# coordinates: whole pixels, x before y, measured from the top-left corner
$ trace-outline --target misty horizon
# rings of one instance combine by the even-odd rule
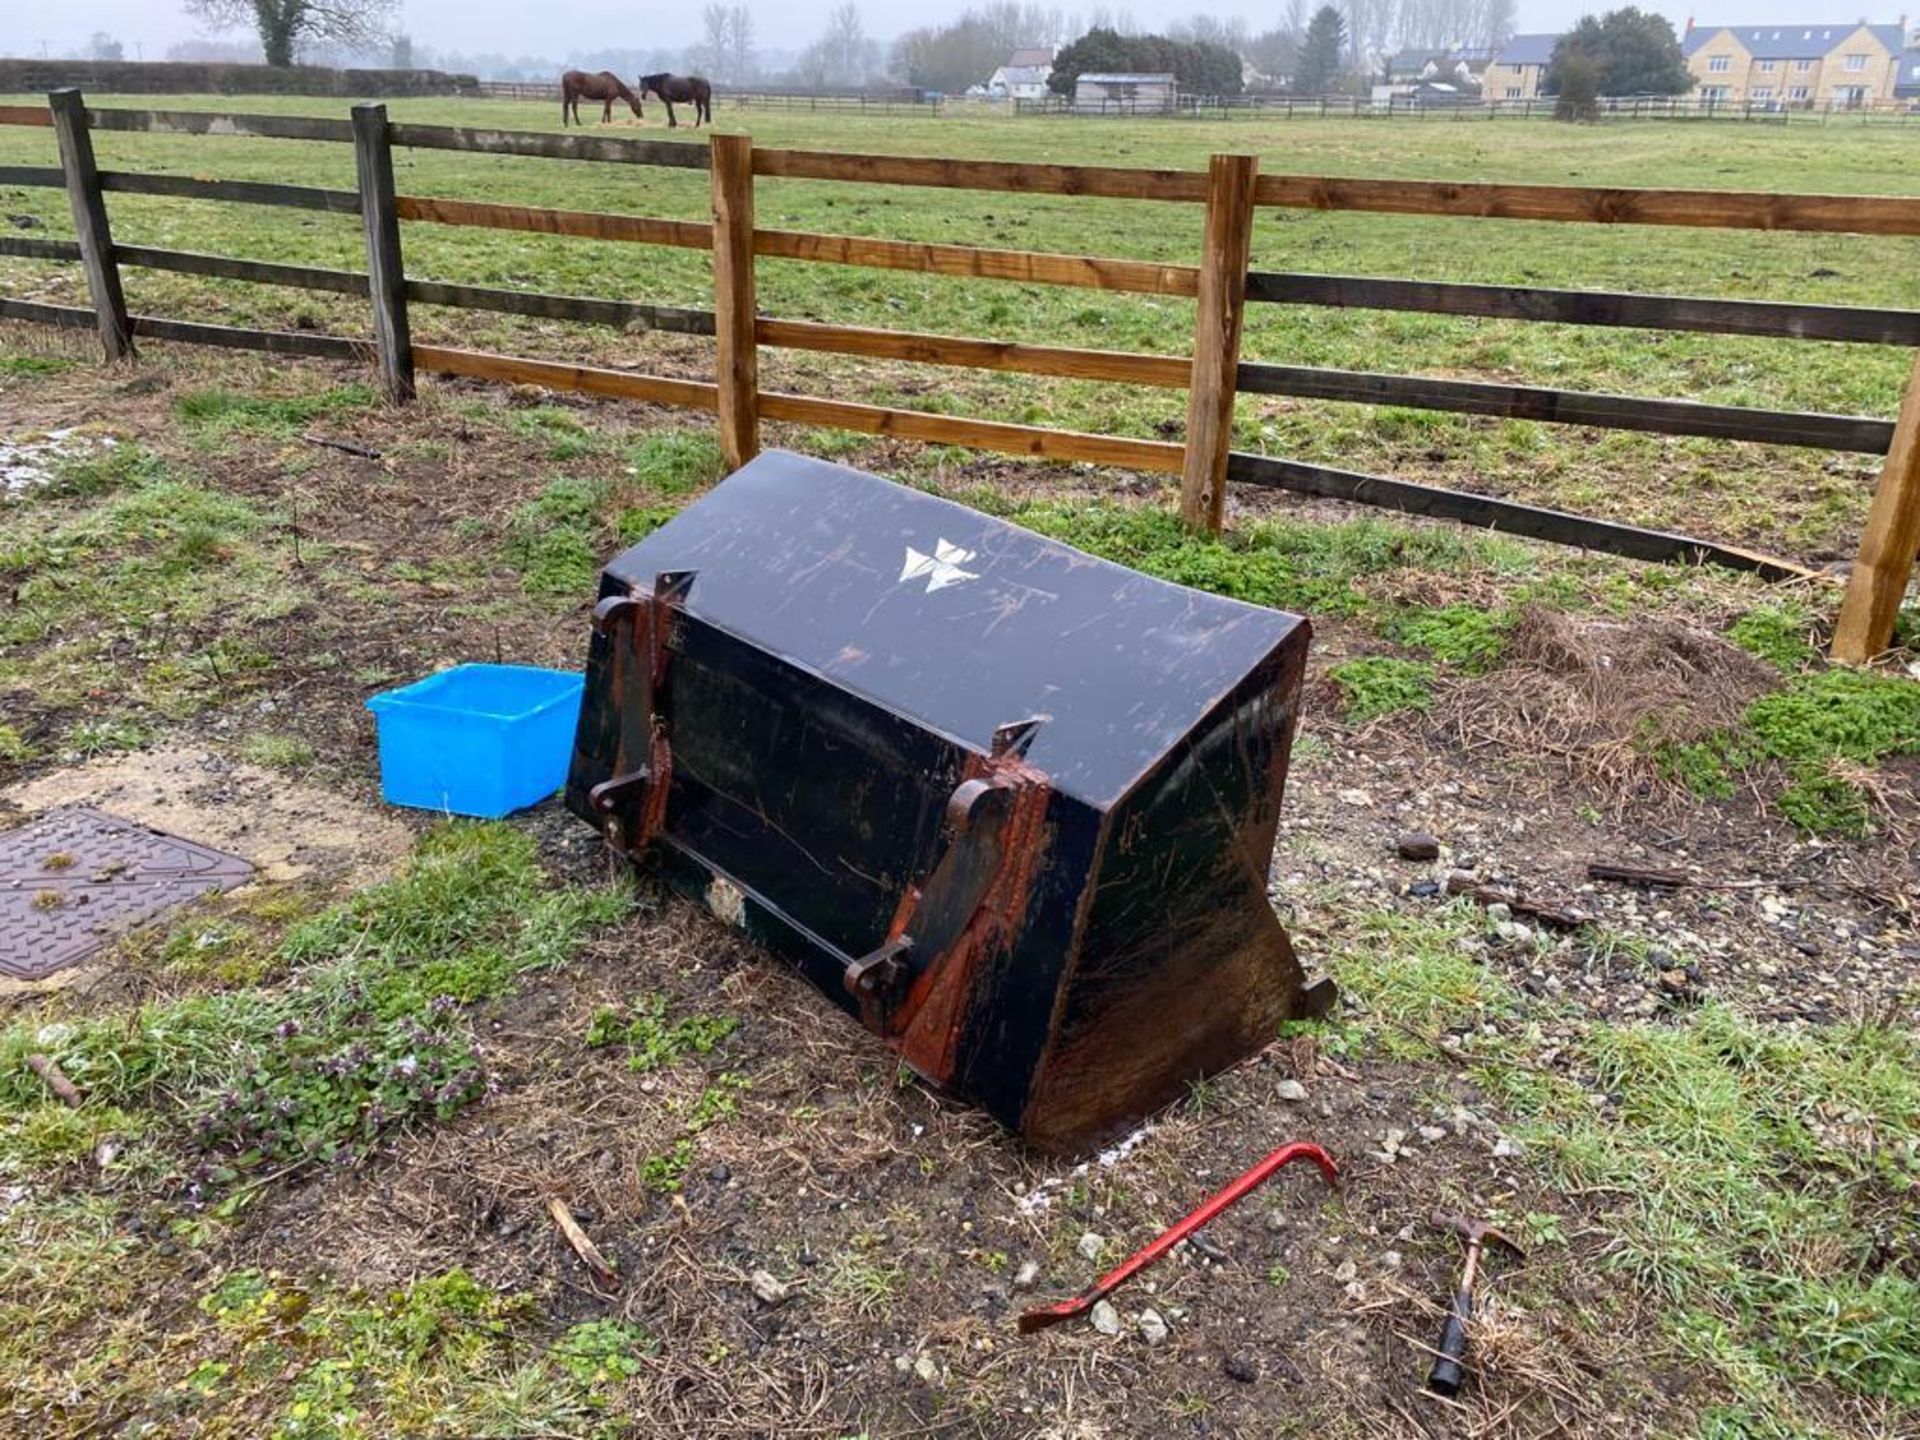
[[[635,21],[482,0],[402,0],[390,28],[411,38],[419,63],[440,63],[445,58],[556,66],[613,54],[668,56],[691,50],[702,42],[702,15],[695,5],[678,10],[669,24],[652,30]],[[179,5],[141,0],[13,0],[0,11],[0,55],[84,57],[96,32],[114,38],[129,59],[164,59],[169,49],[195,40],[249,46],[253,37],[244,29],[209,32]],[[1163,3],[1044,7],[1057,15],[1061,35],[1029,39],[1070,38],[1100,19],[1122,18],[1134,30],[1163,32],[1197,16],[1244,24],[1252,34],[1279,26],[1286,8],[1281,3],[1197,5],[1188,0]],[[782,5],[749,5],[755,47],[762,70],[783,68],[824,33],[837,0],[792,0]],[[1666,15],[1681,32],[1690,16],[1708,24],[1851,23],[1859,13],[1827,14],[1801,0],[1739,0],[1721,14],[1659,3],[1640,7]],[[905,3],[860,5],[866,36],[883,54],[906,31],[955,20],[969,8],[965,0],[909,0]],[[1567,0],[1519,0],[1514,29],[1522,33],[1565,29],[1583,15],[1612,7]],[[1892,24],[1903,16],[1868,14],[1869,21]]]

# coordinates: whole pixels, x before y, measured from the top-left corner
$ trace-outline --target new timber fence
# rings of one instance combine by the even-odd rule
[[[1920,236],[1920,198],[1570,187],[1261,175],[1253,155],[1215,155],[1204,172],[813,152],[755,147],[746,135],[712,135],[707,145],[390,123],[380,104],[355,105],[350,120],[87,108],[77,90],[58,90],[41,106],[0,107],[0,124],[53,128],[59,167],[0,166],[0,185],[64,188],[74,214],[75,241],[0,236],[0,255],[79,263],[87,277],[91,308],[0,298],[0,317],[96,329],[108,359],[125,359],[146,338],[371,362],[393,402],[411,397],[417,372],[527,383],[710,412],[730,469],[756,454],[763,419],[1180,476],[1181,512],[1191,525],[1220,529],[1227,483],[1283,488],[1651,560],[1709,561],[1785,579],[1809,574],[1797,565],[1714,542],[1567,514],[1493,497],[1231,450],[1235,395],[1271,394],[1873,454],[1885,457],[1833,644],[1837,658],[1860,661],[1888,647],[1920,540],[1920,359],[1895,421],[1477,382],[1240,361],[1238,347],[1247,304],[1345,307],[1596,326],[1920,347],[1920,311],[1271,272],[1249,268],[1253,216],[1265,207],[1556,222]],[[1187,356],[1098,351],[772,318],[755,307],[755,261],[763,257],[1188,298],[1198,302],[1193,351]],[[1195,264],[1177,264],[761,228],[755,217],[755,182],[766,177],[1204,206],[1204,238]],[[1187,390],[1187,425],[1182,443],[1049,429],[762,389],[757,370],[762,346]],[[405,273],[403,228],[415,224],[485,227],[710,251],[714,260],[712,310],[435,282]],[[712,223],[396,194],[393,149],[424,148],[708,171]],[[106,197],[134,193],[361,215],[368,266],[363,273],[115,243]],[[714,337],[713,380],[673,378],[412,342],[409,306],[435,305]],[[368,297],[374,339],[252,329],[129,314],[118,276],[126,265]],[[237,135],[352,144],[358,185],[348,190],[99,169],[91,141],[97,130]]]

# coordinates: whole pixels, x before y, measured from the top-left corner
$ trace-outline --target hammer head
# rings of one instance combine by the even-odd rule
[[[1432,1224],[1459,1235],[1470,1249],[1493,1243],[1504,1247],[1521,1260],[1526,1259],[1524,1250],[1497,1228],[1483,1220],[1471,1219],[1461,1214],[1436,1210],[1431,1217]]]

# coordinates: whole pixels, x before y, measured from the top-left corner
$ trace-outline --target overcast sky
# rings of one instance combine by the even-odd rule
[[[460,51],[559,56],[575,49],[678,47],[696,41],[700,6],[693,0],[674,6],[602,5],[535,3],[531,0],[402,0],[400,26],[426,46]],[[147,58],[159,58],[171,44],[199,33],[177,4],[164,0],[0,0],[0,55],[39,55],[44,44],[54,52],[82,53],[89,35],[103,29],[122,41],[132,59],[138,44]],[[1680,4],[1651,4],[1682,27],[1688,14],[1719,23],[1835,22],[1860,15],[1858,0],[1831,0],[1824,6],[1803,0],[1725,0],[1724,10],[1701,10]],[[815,37],[836,0],[767,0],[752,5],[761,46],[795,48]],[[1104,0],[1109,10],[1130,11],[1142,26],[1157,25],[1198,11],[1245,17],[1256,30],[1270,27],[1282,7],[1277,1],[1227,0],[1210,5],[1178,0]],[[950,16],[966,8],[967,0],[862,0],[869,34],[882,41],[913,26]],[[1555,31],[1589,10],[1606,8],[1617,0],[1519,0],[1521,30]],[[1066,12],[1091,10],[1102,0],[1059,0]],[[1900,17],[1895,13],[1869,17],[1890,24]],[[1910,11],[1920,18],[1920,0],[1912,0]]]

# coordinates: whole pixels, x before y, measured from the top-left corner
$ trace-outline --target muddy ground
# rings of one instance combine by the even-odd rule
[[[639,1320],[661,1343],[619,1402],[631,1433],[699,1435],[1623,1435],[1688,1433],[1726,1385],[1675,1351],[1653,1300],[1608,1268],[1604,1197],[1567,1194],[1506,1137],[1502,1112],[1465,1063],[1393,1044],[1390,1024],[1355,1051],[1284,1040],[1145,1124],[1122,1157],[1042,1157],[901,1073],[890,1054],[784,969],[689,903],[646,886],[630,919],[597,936],[583,956],[475,1013],[492,1090],[448,1121],[397,1137],[364,1163],[293,1173],[209,1245],[184,1254],[147,1315],[160,1328],[236,1266],[324,1276],[377,1291],[459,1265],[496,1290],[533,1296],[554,1327],[603,1316]],[[89,698],[0,685],[33,758],[0,766],[0,827],[79,801],[246,854],[267,883],[336,898],[394,870],[428,818],[379,805],[369,692],[462,659],[579,665],[588,602],[529,597],[499,538],[561,462],[472,414],[541,403],[631,436],[669,422],[642,409],[449,386],[413,413],[356,407],[304,428],[383,453],[371,461],[285,435],[182,436],[174,408],[183,392],[274,385],[264,366],[158,350],[135,375],[82,369],[0,391],[0,430],[103,426],[293,520],[273,545],[309,545],[306,598],[249,631],[271,661],[216,697],[156,723],[141,748],[85,759],[70,739]],[[1326,666],[1377,645],[1365,625],[1318,621],[1306,716],[1273,868],[1273,895],[1308,966],[1338,973],[1380,935],[1360,922],[1435,917],[1454,871],[1592,916],[1593,945],[1513,910],[1463,941],[1490,974],[1555,1007],[1529,1039],[1547,1069],[1587,1020],[1658,1022],[1710,997],[1776,1024],[1832,1022],[1897,1011],[1920,972],[1911,848],[1804,835],[1752,791],[1713,801],[1531,746],[1523,732],[1495,742],[1447,707],[1348,726]],[[1340,1158],[1346,1182],[1336,1199],[1304,1168],[1286,1174],[1117,1297],[1118,1335],[1075,1324],[1022,1340],[1012,1320],[1028,1303],[1072,1293],[1112,1262],[1275,1145],[1316,1140]],[[1420,1391],[1459,1248],[1428,1222],[1436,1206],[1558,1216],[1557,1239],[1496,1268],[1473,1387],[1455,1404]],[[705,1070],[644,1075],[582,1041],[597,1010],[645,993],[740,1022]],[[745,1080],[734,1119],[705,1132],[678,1194],[647,1185],[640,1163],[673,1141],[672,1107],[722,1069]],[[565,880],[603,880],[610,862],[591,833],[552,803],[518,817]],[[1106,478],[984,462],[941,478],[1009,493],[1082,495]],[[1910,1434],[1911,1412],[1836,1396],[1816,1407],[1834,1433]],[[119,1004],[142,990],[114,957],[64,980],[64,1004]],[[596,1282],[547,1218],[558,1195],[626,1278],[616,1290]],[[1664,891],[1589,881],[1591,861],[1683,869],[1700,884]],[[1353,513],[1321,502],[1262,495],[1241,512],[1337,523]],[[266,729],[307,747],[291,771],[245,759],[243,741]],[[17,1433],[136,1433],[77,1405],[72,1426]],[[1395,840],[1417,829],[1442,842],[1438,861],[1401,860]],[[912,452],[873,444],[851,458],[884,474]],[[788,1289],[779,1305],[755,1297],[749,1277],[764,1269]],[[1470,599],[1485,575],[1425,579]],[[209,621],[174,642],[189,651],[222,627]],[[1699,628],[1697,601],[1662,618]],[[15,992],[16,1014],[49,1000]]]

